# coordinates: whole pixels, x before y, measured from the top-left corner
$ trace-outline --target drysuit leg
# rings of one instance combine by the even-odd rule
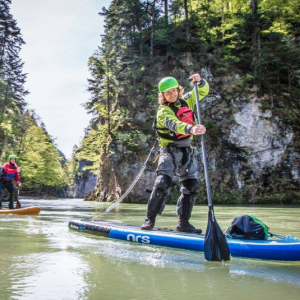
[[[182,182],[181,193],[177,203],[177,213],[181,220],[186,220],[188,221],[190,219],[195,199],[199,189],[199,185],[198,180],[194,179],[188,179]]]
[[[170,187],[171,183],[171,179],[169,176],[165,175],[160,175],[156,178],[153,189],[149,198],[148,202],[147,217],[155,219],[157,215],[161,210],[164,200],[164,199],[167,194],[167,189]]]
[[[0,210],[2,207],[2,202],[5,196],[5,188],[3,180],[0,180]]]
[[[10,194],[9,201],[9,209],[14,209],[14,203],[13,205],[14,199],[14,193],[12,194]]]
[[[181,193],[177,203],[177,213],[179,217],[178,225],[177,226],[177,230],[185,232],[189,232],[200,233],[203,231],[201,229],[197,229],[189,223],[189,222],[194,204],[195,199],[199,189],[199,185],[198,180],[194,179],[187,179],[182,182]]]
[[[0,192],[0,209],[2,209],[2,202],[5,195],[4,192]]]
[[[15,190],[12,182],[6,182],[6,184],[5,185],[7,190],[8,190],[10,195],[9,200],[9,209],[13,209],[14,208],[13,204],[15,196]]]
[[[151,230],[154,228],[156,215],[160,213],[161,213],[164,201],[165,196],[167,195],[167,191],[171,184],[171,177],[170,177],[166,175],[159,175],[156,179],[154,185],[154,186],[148,201],[147,212],[147,217],[144,223],[141,227],[142,230]]]

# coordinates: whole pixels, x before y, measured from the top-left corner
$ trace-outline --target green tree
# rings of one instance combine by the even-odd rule
[[[61,164],[61,157],[51,138],[44,129],[38,125],[34,115],[30,114],[30,112],[25,112],[24,123],[23,129],[25,129],[23,133],[22,143],[19,148],[19,157],[20,155],[19,163],[22,167],[22,178],[24,182],[24,189],[42,189],[47,190],[48,187],[60,188],[66,185],[67,178],[62,165]]]
[[[10,13],[11,0],[0,0],[0,158],[7,147],[13,147],[12,143],[17,139],[11,137],[16,134],[16,130],[20,123],[21,115],[25,106],[24,98],[28,93],[24,88],[24,84],[26,80],[26,74],[23,73],[23,63],[19,57],[19,52],[24,42],[16,21]]]

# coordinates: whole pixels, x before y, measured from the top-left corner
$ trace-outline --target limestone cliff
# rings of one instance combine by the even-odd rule
[[[79,166],[77,172],[76,171],[76,176],[74,180],[74,184],[69,193],[71,197],[78,198],[83,198],[87,196],[91,191],[93,191],[96,185],[98,176],[88,171],[84,171],[83,169],[87,166],[91,164],[91,163],[85,160],[83,160],[79,162]]]
[[[299,190],[300,174],[299,127],[295,126],[295,122],[289,122],[288,115],[280,113],[289,109],[288,103],[290,95],[280,86],[277,91],[268,92],[260,90],[255,86],[248,84],[245,78],[241,78],[239,74],[232,74],[222,77],[214,77],[209,69],[205,68],[201,70],[202,76],[208,80],[211,88],[210,93],[201,103],[201,107],[204,118],[204,123],[207,127],[206,142],[209,166],[210,178],[214,203],[300,203],[300,194]],[[132,153],[128,153],[126,146],[119,141],[113,141],[110,145],[110,151],[102,155],[96,189],[89,194],[88,199],[103,201],[113,201],[121,196],[131,183],[139,171],[154,141],[154,132],[153,139],[143,143],[141,147]],[[145,189],[151,189],[155,178],[155,164],[149,162],[148,167],[135,187],[124,202],[146,202],[148,197]],[[136,125],[146,123],[150,124],[155,112],[154,108],[145,108],[141,107],[132,112],[132,118]],[[200,138],[195,137],[195,147],[199,164],[199,176],[201,180],[201,193],[199,193],[198,202],[206,202],[206,197],[204,175],[201,158]],[[171,201],[176,201],[177,192],[175,187],[175,193],[171,194]]]

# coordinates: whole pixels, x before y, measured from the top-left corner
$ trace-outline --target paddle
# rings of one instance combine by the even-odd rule
[[[16,207],[16,209],[18,209],[22,208],[21,203],[20,204],[19,200],[17,200]]]
[[[16,194],[15,193],[16,199],[16,203],[17,201],[16,205],[16,209],[18,209],[22,208],[21,203],[20,204],[18,197],[19,199],[19,194],[21,186],[21,184],[18,184],[18,186]],[[20,175],[21,169],[21,167],[18,167],[18,171]]]
[[[205,259],[209,261],[226,261],[230,260],[230,253],[228,245],[225,236],[219,226],[215,218],[215,216],[212,201],[210,186],[209,178],[207,161],[206,152],[205,146],[204,135],[201,135],[202,155],[205,174],[206,187],[207,191],[208,205],[209,206],[208,221],[205,237],[204,248]],[[195,93],[196,97],[197,116],[200,125],[202,125],[202,120],[201,116],[199,100],[197,82],[194,82]]]
[[[19,198],[19,192],[20,186],[16,191],[15,195],[16,199],[16,203],[17,201],[16,205],[16,209],[20,209],[22,207],[20,202],[19,201],[18,196]]]

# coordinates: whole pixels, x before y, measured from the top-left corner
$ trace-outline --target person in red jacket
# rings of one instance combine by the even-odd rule
[[[13,203],[15,196],[15,189],[13,183],[14,180],[18,186],[21,186],[21,183],[19,177],[20,168],[16,166],[16,162],[17,156],[15,155],[10,155],[8,159],[9,161],[3,165],[3,167],[0,182],[0,208],[2,208],[2,201],[4,197],[5,189],[7,189],[10,195],[9,200],[9,209],[14,209]]]

